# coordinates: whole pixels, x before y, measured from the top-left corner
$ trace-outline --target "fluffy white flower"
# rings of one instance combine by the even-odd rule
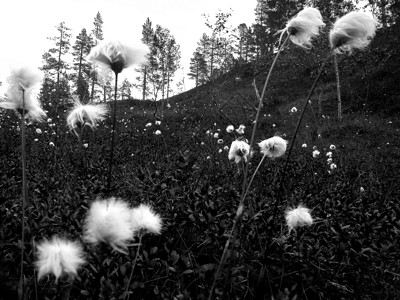
[[[303,145],[302,143],[302,148],[306,148],[307,146],[307,144],[305,142]]]
[[[228,156],[229,160],[235,159],[235,163],[238,163],[242,161],[242,158],[246,163],[248,158],[250,149],[250,145],[245,142],[245,141],[236,140],[232,142],[229,152]]]
[[[103,70],[103,78],[111,70],[117,73],[121,73],[123,69],[127,68],[134,64],[143,64],[146,60],[146,56],[149,52],[149,48],[143,44],[139,44],[134,47],[127,46],[118,41],[110,41],[108,42],[104,42],[93,48],[87,58],[88,61],[94,63],[98,63]]]
[[[86,125],[94,129],[98,122],[105,118],[109,111],[107,104],[96,104],[98,105],[90,104],[83,105],[76,99],[74,106],[70,111],[67,118],[67,122],[69,129],[78,135],[76,129],[81,128]]]
[[[337,53],[346,53],[350,55],[354,49],[358,49],[362,50],[366,48],[375,34],[378,23],[375,19],[365,12],[359,12],[353,11],[338,19],[331,30],[329,36],[330,44],[333,51]]]
[[[228,125],[226,129],[227,134],[228,133],[232,133],[234,130],[234,126],[232,125]]]
[[[52,142],[49,142],[49,146],[55,147],[54,146],[56,145]]]
[[[292,107],[290,111],[292,113],[296,113],[298,111],[296,107]]]
[[[329,148],[331,149],[329,150],[335,150],[336,148],[336,146],[332,144],[332,146],[331,144]]]
[[[95,245],[101,242],[107,243],[115,250],[126,254],[127,244],[133,237],[134,232],[131,223],[131,210],[127,203],[119,199],[112,197],[112,198],[101,200],[97,200],[92,203],[85,219],[84,234],[84,238],[86,241]]]
[[[155,133],[155,135],[161,135],[161,131],[160,130],[156,130]]]
[[[217,143],[219,144],[223,144],[224,140],[223,142],[223,139],[218,139]]]
[[[219,138],[219,133],[214,133],[213,137],[217,139]]]
[[[286,152],[288,141],[287,141],[282,138],[278,136],[274,136],[274,137],[267,139],[263,141],[258,144],[260,148],[261,153],[271,158],[274,158],[282,156]]]
[[[316,150],[315,149],[312,153],[312,156],[315,158],[319,156],[320,155],[320,151]]]
[[[160,234],[162,226],[162,221],[158,214],[154,213],[150,206],[142,204],[137,207],[131,210],[131,220],[132,228],[135,233],[141,232],[149,232],[155,234]]]
[[[144,126],[147,127],[151,127],[152,125],[151,121],[150,123],[148,123]]]
[[[82,248],[79,243],[61,239],[54,236],[51,241],[45,240],[37,245],[37,260],[35,263],[38,270],[38,281],[46,274],[52,274],[56,277],[56,281],[64,274],[68,274],[77,275],[77,270],[84,262]]]
[[[333,163],[330,164],[330,169],[333,170],[337,168],[337,165]]]
[[[289,34],[292,42],[302,47],[307,48],[311,48],[311,39],[315,36],[319,34],[320,28],[325,26],[325,24],[322,20],[322,17],[318,9],[310,7],[307,7],[298,13],[296,17],[290,20],[289,21],[284,29],[277,32],[281,33],[280,40],[285,32]]]
[[[246,128],[242,123],[236,130],[237,133],[242,135],[243,133],[244,135],[244,129]]]
[[[300,205],[295,209],[289,209],[286,213],[285,217],[287,225],[289,229],[289,232],[293,229],[297,228],[295,227],[309,226],[313,224],[313,220],[309,209]]]
[[[42,134],[42,132],[40,128],[37,128],[36,131],[37,134]]]
[[[333,155],[331,151],[330,151],[326,153],[326,156],[331,158],[332,156]]]
[[[25,114],[23,117],[34,121],[43,121],[46,114],[43,110],[37,97],[34,93],[34,91],[41,81],[42,75],[38,71],[25,67],[17,68],[12,70],[10,75],[7,80],[9,84],[6,94],[8,100],[0,102],[0,108],[12,109],[19,113],[22,117],[23,110],[25,108]]]
[[[157,120],[155,122],[156,125],[161,125],[161,121]]]

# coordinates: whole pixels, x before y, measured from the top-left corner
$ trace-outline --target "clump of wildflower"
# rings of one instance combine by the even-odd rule
[[[318,9],[311,7],[307,7],[298,13],[296,17],[290,20],[289,21],[284,29],[277,32],[281,33],[280,40],[281,40],[284,33],[289,34],[291,41],[299,46],[307,49],[311,48],[311,39],[319,34],[320,28],[325,26],[325,24],[322,20],[322,16]]]
[[[56,281],[64,274],[76,275],[79,267],[86,262],[83,257],[82,247],[78,242],[73,242],[63,239],[53,237],[51,241],[45,240],[37,245],[37,260],[35,264],[38,271],[38,281],[47,274],[52,274],[56,277]]]
[[[260,150],[263,155],[273,158],[279,157],[285,154],[287,147],[288,141],[278,136],[273,137],[265,140],[259,143]]]
[[[345,15],[336,21],[330,32],[329,37],[331,48],[334,52],[340,54],[344,53],[351,55],[354,49],[364,50],[368,46],[375,34],[378,22],[365,12],[357,12],[353,11]]]
[[[159,215],[153,212],[150,206],[142,204],[137,207],[131,210],[131,225],[134,232],[136,234],[140,232],[147,232],[155,234],[160,234],[162,226],[162,221]]]
[[[313,224],[313,220],[309,209],[300,205],[297,208],[288,210],[285,215],[286,222],[289,229],[289,233],[294,229],[298,227],[307,226],[309,226]]]
[[[84,230],[84,239],[88,242],[96,245],[103,242],[108,244],[115,250],[126,254],[127,244],[133,237],[134,232],[131,223],[131,210],[127,203],[119,199],[113,197],[105,200],[97,200],[92,203],[86,216]]]
[[[229,152],[228,156],[229,160],[235,160],[235,163],[240,163],[243,159],[246,163],[250,152],[250,145],[244,141],[242,140],[236,140],[232,142]]]

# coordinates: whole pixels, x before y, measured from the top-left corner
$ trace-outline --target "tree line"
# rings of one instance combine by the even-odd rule
[[[336,19],[353,10],[366,9],[370,10],[378,20],[384,30],[394,25],[400,18],[400,1],[394,0],[370,0],[366,2],[347,0],[285,0],[281,1],[273,0],[257,0],[255,11],[255,23],[250,26],[244,23],[235,28],[227,26],[231,13],[218,12],[215,16],[214,21],[210,21],[210,17],[206,16],[206,24],[209,30],[200,37],[190,62],[189,78],[195,81],[197,87],[229,71],[237,65],[268,59],[276,51],[278,44],[277,32],[285,26],[286,22],[306,6],[318,7],[324,19],[333,24]]]

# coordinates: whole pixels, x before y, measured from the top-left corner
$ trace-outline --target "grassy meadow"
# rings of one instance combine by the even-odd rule
[[[115,157],[111,192],[106,189],[107,173],[110,145],[111,117],[102,122],[94,132],[85,126],[82,135],[82,144],[68,129],[65,122],[69,107],[54,107],[43,104],[48,116],[47,122],[28,125],[26,130],[27,168],[28,185],[25,236],[25,277],[26,299],[124,299],[126,287],[134,262],[135,267],[130,285],[130,299],[208,299],[226,241],[229,237],[242,190],[243,166],[228,160],[228,149],[239,134],[226,132],[227,125],[245,125],[244,138],[250,139],[257,103],[253,81],[260,90],[270,65],[266,63],[244,65],[210,83],[167,100],[161,117],[161,102],[157,102],[157,113],[153,101],[118,101]],[[376,69],[373,62],[366,66],[361,55],[356,59],[343,59],[343,120],[338,122],[336,116],[336,87],[332,70],[324,74],[312,98],[295,143],[282,190],[279,185],[286,156],[264,161],[255,177],[245,201],[245,210],[239,226],[238,236],[229,249],[216,281],[214,299],[400,299],[400,125],[398,104],[392,105],[398,97],[393,56]],[[50,276],[37,280],[35,245],[43,239],[56,235],[75,240],[82,240],[85,215],[95,198],[120,197],[134,206],[144,203],[149,204],[162,219],[163,225],[161,235],[145,235],[138,247],[138,240],[133,241],[127,254],[116,252],[106,245],[93,246],[83,243],[86,261],[75,278],[63,277],[57,282]],[[0,300],[17,298],[21,241],[21,149],[19,120],[14,112],[1,110],[0,118]],[[260,115],[255,143],[278,134],[290,142],[304,101],[319,65],[303,59],[306,53],[297,49],[284,55],[278,65]],[[313,225],[289,231],[285,221],[285,211],[300,204],[312,209]],[[262,156],[256,144],[249,166],[249,176],[253,174]],[[329,151],[336,168],[327,162]],[[315,149],[321,153],[314,158]],[[277,214],[273,221],[275,206]]]

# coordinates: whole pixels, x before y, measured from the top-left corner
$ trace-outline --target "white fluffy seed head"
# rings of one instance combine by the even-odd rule
[[[35,264],[38,271],[38,281],[47,274],[53,274],[56,278],[56,280],[64,274],[76,275],[79,267],[85,262],[81,245],[77,242],[73,242],[55,237],[51,241],[45,240],[38,244],[37,249],[37,260]]]
[[[162,221],[159,215],[154,212],[151,207],[145,204],[142,204],[137,207],[131,210],[131,220],[132,228],[135,234],[143,233],[147,232],[155,234],[160,234],[162,227]]]
[[[330,32],[329,37],[331,47],[333,51],[339,54],[343,53],[351,55],[354,49],[364,50],[368,46],[375,34],[377,25],[380,24],[372,17],[364,12],[350,12],[337,20]]]
[[[313,220],[309,209],[300,205],[295,209],[289,209],[286,213],[285,217],[287,225],[289,229],[289,232],[297,227],[308,226],[312,225],[313,224]]]
[[[267,139],[263,141],[258,144],[260,148],[261,153],[271,158],[276,158],[281,156],[285,154],[287,147],[288,141],[278,136],[274,136],[274,137]]]
[[[243,159],[246,163],[248,158],[250,150],[250,145],[248,144],[244,141],[238,140],[236,140],[232,142],[229,152],[228,156],[229,160],[235,160],[235,163],[240,163]]]
[[[128,204],[121,200],[113,197],[105,200],[97,200],[92,203],[86,216],[84,230],[84,240],[95,245],[101,242],[107,243],[115,250],[126,254],[127,245],[130,240],[133,239],[133,229],[131,225],[131,210]]]

